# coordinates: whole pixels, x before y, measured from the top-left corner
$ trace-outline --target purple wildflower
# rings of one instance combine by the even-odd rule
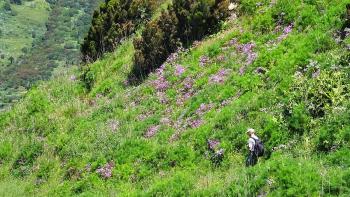
[[[160,122],[161,124],[166,125],[170,125],[171,123],[170,119],[165,117],[161,119]]]
[[[188,92],[183,95],[184,100],[186,100],[193,96],[193,93],[192,92]]]
[[[139,121],[143,121],[148,118],[148,116],[144,114],[140,114],[137,118]]]
[[[111,161],[109,162],[102,167],[98,168],[96,171],[100,176],[106,179],[111,178],[112,176],[112,171],[115,165],[113,161]]]
[[[207,142],[208,146],[208,149],[212,151],[214,151],[216,148],[220,143],[220,141],[218,140],[212,139],[214,140],[209,139]]]
[[[158,69],[157,68],[155,72],[158,77],[158,78],[163,76],[164,75],[164,71],[166,66],[166,64],[162,64]]]
[[[293,28],[293,24],[290,24],[290,25],[284,28],[283,31],[282,35],[281,35],[276,39],[280,42],[288,37],[288,35],[292,32]]]
[[[189,77],[188,77],[183,81],[184,87],[184,88],[188,90],[192,88],[193,87],[193,83],[194,83],[193,79]]]
[[[179,56],[178,53],[173,53],[167,58],[166,62],[171,64],[172,63],[173,63],[177,60]]]
[[[206,104],[202,103],[198,109],[196,110],[196,114],[200,116],[204,115],[206,112],[213,108],[213,104]]]
[[[182,97],[178,97],[176,101],[176,105],[181,106],[185,105],[184,104],[184,99]]]
[[[226,106],[230,104],[231,102],[232,101],[228,99],[226,100],[225,100],[221,102],[221,106]]]
[[[283,32],[284,34],[288,34],[291,33],[293,29],[293,25],[291,23],[289,26],[285,27]]]
[[[228,45],[231,46],[236,46],[238,42],[237,39],[238,38],[233,38],[233,39],[229,41]]]
[[[229,70],[227,69],[222,69],[216,74],[211,76],[209,80],[210,83],[224,83],[225,79],[225,78],[227,75]]]
[[[190,120],[188,123],[191,128],[197,128],[203,124],[203,121],[200,119],[196,119],[198,120]]]
[[[226,59],[224,55],[220,55],[217,57],[217,61],[222,62],[226,60],[224,59]]]
[[[155,126],[151,126],[144,135],[145,138],[150,138],[152,137],[159,131],[160,127],[159,125]]]
[[[252,50],[257,46],[253,43],[249,43],[245,44],[239,45],[237,47],[237,50],[241,52],[246,55],[247,59],[246,61],[246,65],[249,65],[253,63],[257,57],[257,54]]]
[[[159,76],[157,79],[152,82],[152,83],[157,91],[164,91],[168,88],[168,84],[169,85],[167,81],[163,76]]]
[[[163,92],[157,92],[157,96],[158,98],[160,103],[164,104],[168,103],[168,100],[165,93]]]
[[[175,74],[174,72],[175,76],[180,76],[185,72],[185,68],[181,65],[177,64],[175,68]]]
[[[199,61],[199,65],[203,67],[204,66],[209,63],[210,63],[210,61],[209,57],[203,55],[203,56],[200,57]]]

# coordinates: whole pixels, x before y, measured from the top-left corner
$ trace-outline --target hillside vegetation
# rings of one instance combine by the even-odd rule
[[[0,196],[164,196],[350,196],[350,161],[349,44],[349,18],[347,14],[348,0],[242,0],[229,6],[234,9],[230,17],[220,24],[220,31],[181,48],[169,56],[164,64],[145,68],[152,73],[142,72],[142,81],[137,85],[131,85],[130,74],[139,66],[135,57],[141,39],[146,38],[148,29],[141,26],[134,36],[125,37],[112,53],[105,53],[102,58],[83,67],[56,68],[52,79],[33,87],[19,103],[0,115]],[[257,165],[249,168],[245,167],[247,128],[255,128],[265,145],[267,152]],[[181,2],[201,3],[209,8],[219,1],[181,0]],[[156,36],[152,46],[167,46],[163,40],[166,36]],[[163,19],[157,10],[145,27]],[[168,11],[160,13],[168,13],[172,6],[158,6]],[[214,13],[219,8],[214,6],[209,13]]]
[[[6,107],[20,99],[23,92],[34,84],[38,80],[48,79],[51,75],[52,70],[56,67],[61,66],[65,66],[76,65],[80,63],[80,44],[88,30],[93,12],[101,1],[91,0],[87,1],[83,0],[62,0],[52,1],[36,0],[32,1],[24,0],[17,0],[11,1],[7,0],[0,3],[0,15],[4,20],[3,25],[1,21],[0,34],[0,57],[0,109]]]

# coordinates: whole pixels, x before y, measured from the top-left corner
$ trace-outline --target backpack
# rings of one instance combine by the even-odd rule
[[[261,140],[252,138],[255,142],[254,151],[254,152],[256,155],[256,156],[260,157],[264,155],[264,146],[262,141]]]

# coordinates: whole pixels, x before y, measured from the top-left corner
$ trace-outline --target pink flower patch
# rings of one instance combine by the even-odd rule
[[[156,126],[152,126],[149,128],[148,129],[146,133],[144,135],[145,138],[150,138],[154,136],[156,134],[157,134],[160,128],[160,126],[158,125]]]
[[[209,78],[209,82],[212,83],[220,83],[220,84],[224,83],[226,77],[229,72],[229,70],[227,69],[221,69],[217,74],[213,75]]]
[[[185,72],[185,68],[181,65],[177,64],[179,65],[176,65],[175,70],[175,74],[174,72],[175,76],[180,76]]]
[[[213,108],[213,104],[206,104],[202,103],[198,109],[197,108],[196,113],[198,116],[202,116],[203,115],[208,111]]]
[[[102,167],[98,168],[96,171],[100,176],[106,179],[111,178],[112,176],[112,171],[115,165],[113,161],[111,161],[109,162]]]
[[[203,123],[204,122],[200,119],[196,119],[198,120],[189,120],[188,123],[191,128],[196,128],[200,127]]]
[[[157,91],[164,91],[168,88],[169,84],[167,80],[162,76],[159,76],[157,79],[152,82],[153,85]]]

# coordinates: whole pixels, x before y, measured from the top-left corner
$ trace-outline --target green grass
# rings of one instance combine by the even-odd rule
[[[343,64],[348,54],[344,45],[335,43],[333,35],[341,26],[341,17],[348,1],[283,1],[271,7],[265,0],[258,8],[255,0],[244,0],[241,9],[246,11],[236,20],[227,22],[226,29],[200,42],[198,46],[179,54],[179,58],[173,64],[166,64],[164,75],[170,86],[162,93],[157,92],[153,84],[158,75],[154,72],[140,86],[130,86],[124,84],[132,65],[133,50],[132,39],[127,40],[112,53],[90,65],[88,75],[93,82],[92,90],[88,93],[80,80],[72,80],[72,75],[79,76],[82,72],[75,67],[69,69],[57,68],[53,78],[31,89],[25,97],[9,111],[0,114],[0,187],[0,194],[12,195],[67,196],[253,196],[263,195],[272,196],[346,196],[350,194],[349,130],[350,126],[348,120],[350,114],[347,90],[350,85],[348,78],[349,69]],[[244,166],[247,139],[245,132],[248,127],[255,128],[267,147],[267,155],[259,161],[257,166],[250,168]],[[251,42],[257,45],[252,49],[258,56],[241,75],[240,70],[246,62],[245,55],[238,50],[236,45],[229,44],[234,38],[240,44]],[[224,158],[220,166],[214,165],[207,147],[207,139],[216,139],[220,141],[219,148],[224,149]],[[285,12],[286,27],[293,20],[294,28],[283,40],[277,41],[283,30],[273,31],[276,25],[273,17],[280,12]],[[192,95],[186,101],[178,102],[185,90],[186,77],[193,80]],[[105,179],[96,170],[113,160],[112,177]],[[210,83],[211,78],[222,69],[230,69],[222,83]],[[158,125],[160,130],[151,138],[143,137],[150,127]],[[186,70],[181,76],[174,75],[175,64],[181,64]],[[204,66],[199,66],[199,58],[205,54],[212,61]],[[186,123],[199,119],[203,120],[199,127],[192,128]],[[303,13],[304,8],[310,6],[320,11],[312,14]],[[197,114],[201,104],[212,104],[212,107]],[[255,73],[260,66],[267,71],[264,75]],[[163,103],[158,98],[166,96],[167,102]],[[307,25],[302,21],[313,21]],[[301,22],[300,13],[305,17]]]
[[[8,58],[11,56],[17,60],[18,57],[23,54],[22,49],[26,47],[26,48],[30,49],[33,41],[32,34],[33,30],[35,32],[37,37],[41,37],[45,31],[45,24],[48,18],[49,12],[49,5],[46,1],[42,0],[35,0],[30,2],[26,1],[21,5],[11,4],[12,10],[17,15],[13,16],[4,12],[3,11],[2,15],[5,19],[1,25],[2,36],[0,36],[0,44],[1,54],[5,54],[5,59],[0,61],[1,66],[5,66],[9,63]]]

